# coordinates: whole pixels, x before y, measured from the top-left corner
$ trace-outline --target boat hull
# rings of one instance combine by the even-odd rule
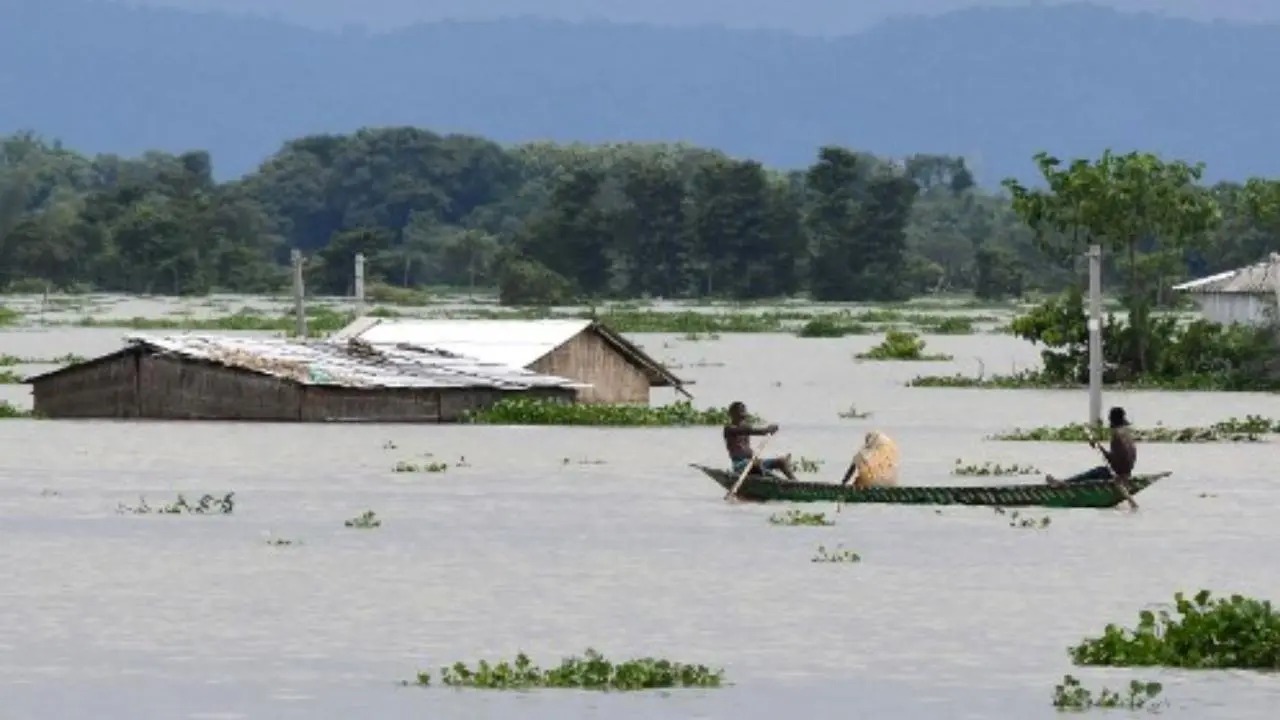
[[[852,504],[867,503],[921,505],[965,505],[1007,507],[1088,508],[1112,508],[1125,500],[1115,483],[1109,480],[1075,483],[1059,486],[1044,484],[1021,484],[990,486],[904,486],[861,489],[829,483],[797,482],[752,473],[744,481],[736,493],[739,499],[760,502],[837,502]],[[693,464],[727,492],[737,481],[739,476],[724,470]],[[1171,473],[1161,473],[1134,476],[1124,483],[1130,495],[1135,495]]]

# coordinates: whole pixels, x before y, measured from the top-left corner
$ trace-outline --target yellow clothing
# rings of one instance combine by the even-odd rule
[[[898,481],[899,450],[893,440],[878,430],[867,433],[863,446],[855,456],[856,476],[854,487],[859,489],[878,486],[896,486]]]

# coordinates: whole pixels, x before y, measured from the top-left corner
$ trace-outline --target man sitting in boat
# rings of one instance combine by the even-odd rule
[[[863,445],[855,455],[844,476],[841,481],[841,485],[846,485],[855,475],[854,488],[863,489],[873,487],[897,486],[898,476],[899,451],[893,440],[880,431],[871,431],[866,434]]]
[[[770,435],[778,431],[778,427],[775,423],[764,427],[755,427],[749,424],[747,408],[743,402],[735,401],[729,407],[730,423],[724,426],[723,433],[725,443],[732,465],[733,472],[741,475],[754,456],[750,443],[750,435]],[[763,474],[779,470],[790,480],[796,480],[790,461],[790,454],[780,457],[756,459],[754,471]]]
[[[1122,407],[1112,407],[1109,412],[1110,438],[1110,449],[1099,448],[1096,440],[1090,439],[1090,446],[1101,451],[1108,464],[1098,466],[1063,480],[1059,480],[1050,475],[1045,476],[1049,485],[1063,485],[1069,483],[1108,480],[1115,478],[1129,479],[1136,462],[1137,454],[1135,441],[1129,428],[1130,424]]]

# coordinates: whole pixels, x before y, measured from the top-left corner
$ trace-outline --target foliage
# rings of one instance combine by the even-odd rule
[[[0,327],[8,326],[17,324],[22,318],[21,314],[13,310],[2,305],[0,305]]]
[[[886,333],[883,341],[866,352],[857,354],[857,359],[880,360],[923,361],[942,361],[951,360],[952,356],[944,354],[929,354],[923,353],[927,343],[915,333],[895,330],[891,330]]]
[[[1051,523],[1051,518],[1048,516],[1043,516],[1038,519],[1034,517],[1023,517],[1020,511],[1016,510],[1009,514],[1009,527],[1028,529],[1046,529]],[[1006,513],[1004,509],[1000,507],[995,507],[994,510],[997,515],[1005,515]]]
[[[32,412],[20,408],[7,401],[0,400],[0,419],[28,418],[32,417]]]
[[[575,425],[598,426],[668,426],[721,425],[728,422],[728,409],[713,408],[700,410],[687,401],[679,401],[659,407],[634,404],[590,404],[568,403],[552,400],[511,398],[501,400],[488,408],[468,413],[465,421],[473,423],[507,425]]]
[[[861,561],[861,557],[857,552],[839,547],[830,552],[824,545],[819,545],[810,561],[816,563],[856,563]]]
[[[441,669],[441,680],[447,686],[499,690],[525,690],[537,688],[558,688],[609,691],[629,691],[689,687],[712,688],[721,687],[724,671],[711,669],[703,665],[692,665],[646,657],[614,664],[589,647],[582,657],[573,656],[562,660],[558,667],[544,669],[537,666],[522,652],[512,662],[504,661],[492,663],[482,660],[473,668],[459,662]],[[430,684],[430,674],[423,672],[418,674],[417,683],[424,686]]]
[[[1145,610],[1139,614],[1139,622],[1133,630],[1122,629],[1112,624],[1107,625],[1101,637],[1087,639],[1069,650],[1072,660],[1079,665],[1099,665],[1123,667],[1154,666],[1195,669],[1237,669],[1280,670],[1280,615],[1269,602],[1233,595],[1228,598],[1211,598],[1210,590],[1202,590],[1189,599],[1182,593],[1175,594],[1172,615],[1166,608],[1156,612]]]
[[[419,472],[438,473],[447,471],[449,467],[448,463],[436,461],[421,464],[404,461],[399,461],[393,468],[393,472],[404,473],[415,473]]]
[[[0,384],[19,384],[23,382],[23,377],[11,370],[5,369],[0,369]]]
[[[782,513],[776,513],[769,517],[769,523],[773,525],[792,526],[834,526],[834,521],[828,520],[824,513],[813,513],[792,509]]]
[[[1053,706],[1061,711],[1084,711],[1095,708],[1106,709],[1146,710],[1155,712],[1163,708],[1168,703],[1156,699],[1164,689],[1160,683],[1132,680],[1126,694],[1104,688],[1096,696],[1071,675],[1064,675],[1062,682],[1054,687]]]
[[[1151,428],[1129,428],[1134,438],[1137,442],[1176,443],[1231,442],[1257,442],[1262,440],[1262,435],[1280,433],[1280,421],[1273,421],[1260,416],[1249,415],[1242,419],[1233,417],[1213,424],[1207,427],[1168,428],[1159,424]],[[1105,442],[1105,431],[1089,424],[1075,423],[1064,426],[1053,427],[1045,426],[1027,429],[1020,428],[993,436],[989,439],[1005,441],[1062,442],[1086,443],[1091,439]]]
[[[358,516],[347,520],[344,523],[345,527],[359,529],[373,529],[381,526],[381,520],[376,517],[376,513],[371,510],[367,510]]]
[[[130,506],[120,503],[117,508],[117,513],[138,514],[232,514],[234,510],[233,493],[229,493],[221,498],[217,498],[207,493],[194,505],[188,503],[183,495],[179,494],[175,502],[157,507],[148,506],[144,497],[140,497],[139,506]]]
[[[1039,474],[1041,471],[1032,466],[1015,464],[1006,466],[988,461],[981,464],[964,464],[961,459],[956,459],[951,474],[959,476],[1007,476]]]

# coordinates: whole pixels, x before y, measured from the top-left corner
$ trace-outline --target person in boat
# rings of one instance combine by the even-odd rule
[[[841,481],[841,485],[846,485],[853,479],[855,488],[860,489],[896,486],[898,481],[899,452],[895,442],[881,431],[871,431],[866,434],[863,445],[855,455]]]
[[[1136,446],[1124,408],[1120,407],[1112,407],[1109,411],[1108,417],[1110,428],[1110,448],[1100,448],[1095,440],[1090,440],[1090,446],[1101,451],[1108,464],[1095,467],[1073,476],[1060,480],[1051,475],[1046,476],[1047,483],[1051,485],[1062,485],[1070,483],[1109,480],[1115,478],[1127,480],[1131,475],[1137,459]]]
[[[778,432],[778,425],[774,424],[762,427],[752,426],[748,421],[748,412],[744,402],[736,401],[729,406],[729,423],[724,426],[723,433],[726,448],[732,464],[732,471],[737,474],[743,473],[754,456],[750,443],[750,437],[754,435],[769,435]],[[754,470],[763,474],[780,470],[789,480],[796,481],[789,455],[770,458],[756,458]]]

